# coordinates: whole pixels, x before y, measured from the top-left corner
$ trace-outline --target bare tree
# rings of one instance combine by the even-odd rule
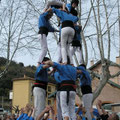
[[[24,2],[20,0],[6,0],[2,2],[0,8],[0,52],[1,56],[5,57],[7,60],[5,68],[4,68],[0,74],[0,78],[6,73],[9,66],[15,55],[25,48],[25,49],[30,50],[34,43],[33,39],[31,40],[30,38],[35,36],[35,31],[33,34],[33,29],[30,29],[32,28],[28,26],[28,22],[29,18],[28,16],[29,12],[29,5],[26,5],[25,2]],[[35,45],[34,44],[34,49],[35,49]]]
[[[111,63],[110,58],[112,53],[111,49],[111,45],[113,50],[112,41],[112,36],[111,34],[112,28],[111,26],[113,22],[114,22],[114,27],[117,21],[118,21],[118,17],[116,16],[114,16],[115,17],[114,21],[112,20],[113,18],[111,20],[111,17],[113,17],[113,11],[117,11],[116,10],[117,5],[114,10],[113,7],[114,9],[114,4],[113,6],[104,0],[100,1],[101,0],[97,0],[95,3],[93,0],[91,0],[91,5],[93,14],[91,14],[92,17],[92,15],[94,16],[94,20],[93,18],[95,24],[94,25],[96,29],[95,31],[94,29],[94,33],[96,30],[96,34],[93,36],[97,36],[95,37],[97,41],[97,42],[99,57],[98,57],[101,61],[102,66],[101,70],[101,74],[99,75],[94,74],[94,76],[95,76],[100,79],[100,82],[93,94],[94,94],[94,101],[100,93],[103,88],[108,81],[109,79],[110,81],[111,75],[109,69],[109,68],[111,65]],[[116,76],[120,75],[120,72],[119,72],[115,74],[118,75]],[[89,35],[89,40],[90,38],[92,39],[91,35],[90,37]],[[93,50],[96,52],[97,52],[97,50]],[[118,65],[117,65],[118,67],[120,66]],[[115,3],[117,2],[116,0]],[[93,41],[92,43],[94,44]],[[105,31],[105,35],[104,33]],[[93,75],[93,72],[92,73]],[[115,75],[114,76],[115,78]]]
[[[120,69],[120,65],[114,64],[114,63],[110,61],[113,53],[119,53],[119,35],[117,22],[120,22],[120,15],[117,15],[116,13],[120,14],[120,13],[118,13],[119,9],[119,4],[117,4],[119,0],[111,0],[113,1],[105,0],[84,0],[86,1],[79,0],[78,12],[79,18],[79,24],[81,24],[83,29],[81,34],[82,38],[82,47],[84,62],[87,66],[90,59],[95,59],[96,61],[101,60],[102,65],[101,74],[97,74],[91,71],[90,72],[93,77],[96,77],[101,80],[99,84],[94,92],[94,100],[96,99],[105,85],[110,79],[120,75],[120,72],[116,73],[115,75],[111,75],[109,71],[110,66],[118,66]],[[14,56],[19,50],[24,48],[26,49],[32,54],[38,50],[40,50],[40,48],[38,44],[39,41],[37,37],[38,27],[37,27],[39,15],[43,12],[44,7],[47,0],[41,1],[35,0],[37,1],[31,0],[7,0],[4,4],[6,6],[2,6],[4,3],[0,4],[0,14],[1,12],[0,19],[0,49],[1,55],[3,55],[4,54],[7,59],[6,68],[0,75],[2,76],[3,74],[7,69],[10,63],[10,62]],[[55,50],[53,47],[54,45],[55,47],[58,40],[58,34],[55,34],[48,37],[48,39],[49,55],[53,57]],[[53,17],[51,21],[51,22],[57,29],[57,21],[56,17]],[[71,1],[67,0],[67,3]]]

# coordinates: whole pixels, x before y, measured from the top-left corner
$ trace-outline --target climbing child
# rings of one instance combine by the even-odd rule
[[[50,17],[51,18],[53,14],[52,12],[48,10],[47,12],[41,14],[39,18],[39,23],[38,28],[39,26],[39,33],[38,31],[39,37],[39,38],[41,46],[41,52],[38,62],[38,66],[39,66],[45,56],[46,56],[48,48],[47,43],[47,38],[48,32],[55,32],[56,31],[57,32],[59,30],[54,29],[51,25],[49,21]]]

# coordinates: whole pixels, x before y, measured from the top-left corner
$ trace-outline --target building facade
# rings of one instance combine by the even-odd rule
[[[13,93],[12,106],[19,106],[19,109],[23,107],[25,107],[25,106],[27,103],[32,104],[33,104],[32,90],[32,86],[34,82],[34,79],[32,78],[26,77],[22,77],[24,78],[17,78],[13,79]]]
[[[32,87],[34,83],[35,82],[33,78],[30,78],[25,76],[22,78],[17,78],[13,79],[13,88],[12,92],[13,91],[12,106],[19,106],[19,109],[26,106],[27,103],[28,105],[28,103],[32,105],[33,105],[34,100],[32,92]],[[47,96],[54,92],[56,89],[56,85],[52,82],[50,83],[48,83],[47,89],[46,94],[47,92]],[[53,100],[54,102],[54,98],[50,98],[46,97],[46,105],[52,105],[54,104]]]

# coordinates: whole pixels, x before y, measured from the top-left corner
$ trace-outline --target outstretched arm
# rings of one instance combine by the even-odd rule
[[[41,113],[41,114],[37,116],[36,120],[41,120],[41,119],[47,111],[48,113],[50,109],[49,105],[48,107],[45,108]]]
[[[81,104],[78,109],[76,113],[76,114],[80,114],[79,113],[82,109],[82,104]]]
[[[54,120],[54,111],[52,107],[51,108],[49,112],[49,116],[50,120]]]
[[[52,70],[48,71],[49,76],[50,75],[53,74],[56,70],[54,67]]]
[[[66,10],[65,7],[66,9],[66,4],[64,3],[62,7],[63,11],[67,11]]]
[[[98,102],[99,106],[102,111],[102,112],[104,115],[109,114],[103,109],[102,105],[102,101],[100,100],[98,100]]]
[[[45,69],[50,67],[50,65],[45,65],[47,64],[43,65],[43,69]]]
[[[32,108],[32,112],[31,117],[34,118],[35,112],[36,109],[33,107]]]
[[[44,63],[44,64],[49,66],[53,66],[55,64],[50,60],[45,62]]]
[[[99,114],[102,115],[103,113],[102,108],[101,110],[101,105],[100,100],[98,100],[96,106]]]
[[[93,113],[93,108],[90,109],[90,115],[91,113],[92,120],[95,120]]]

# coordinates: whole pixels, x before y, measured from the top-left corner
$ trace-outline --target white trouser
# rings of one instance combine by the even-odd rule
[[[79,65],[83,63],[82,56],[82,52],[80,48],[81,47],[70,46],[70,49],[72,56],[76,53],[76,56],[78,60]]]
[[[40,56],[38,62],[42,63],[40,62],[42,62],[44,57],[46,56],[48,48],[47,43],[47,38],[45,34],[39,34],[39,38],[41,46],[41,51]]]
[[[62,7],[63,6],[63,2],[60,1],[62,0],[52,0],[48,1],[45,7],[45,11],[47,9],[52,5],[56,5]]]
[[[46,91],[43,89],[38,87],[34,87],[33,91],[34,99],[34,106],[36,110],[35,113],[35,120],[37,116],[45,109],[46,99]]]
[[[57,45],[58,52],[58,56],[57,63],[63,62],[61,61],[62,59],[61,50],[61,46],[60,41]]]
[[[70,50],[70,43],[72,42],[75,32],[73,28],[69,27],[65,27],[61,29],[61,46],[62,60],[63,63],[67,63],[67,55],[69,57],[71,65],[72,63],[73,65],[73,61],[72,56]]]
[[[91,93],[87,94],[84,94],[82,98],[83,104],[86,110],[86,116],[88,120],[92,120],[91,113],[90,115],[90,110],[92,106],[93,94]]]
[[[57,120],[62,120],[62,113],[60,103],[60,91],[57,91],[56,98],[57,110]]]
[[[75,107],[75,100],[76,92],[74,91],[70,91],[69,94],[69,101],[67,105],[67,91],[60,91],[60,101],[62,113],[63,120],[64,120],[64,117],[69,117],[70,120],[76,120]]]

